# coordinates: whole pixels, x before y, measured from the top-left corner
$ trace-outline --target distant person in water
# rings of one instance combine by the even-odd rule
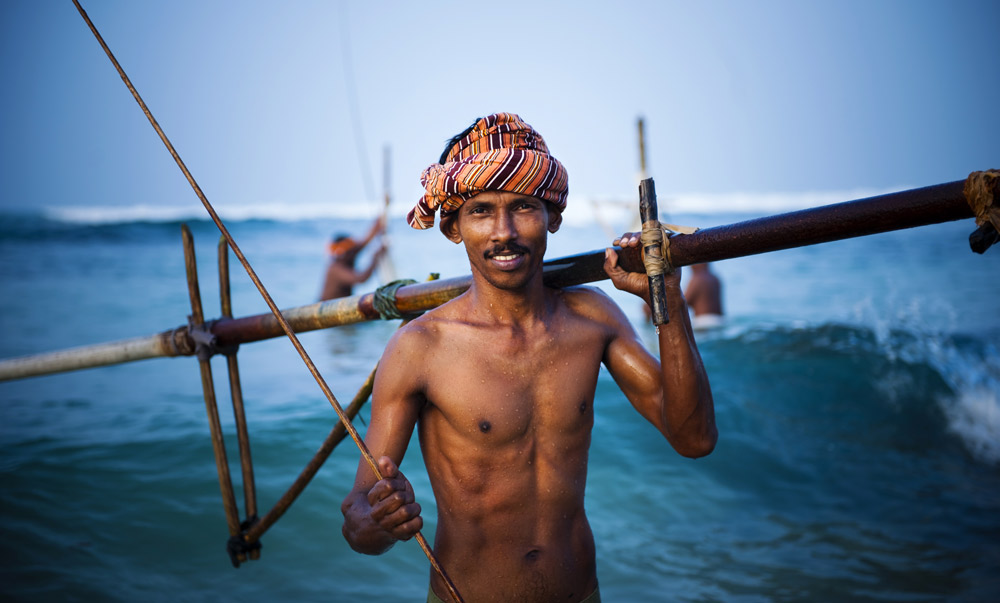
[[[399,468],[415,429],[437,506],[434,552],[468,603],[499,601],[526,603],[599,603],[595,541],[583,506],[599,369],[603,363],[630,403],[683,456],[698,457],[711,453],[717,438],[711,389],[691,330],[678,270],[666,278],[666,299],[674,320],[659,329],[658,340],[662,361],[649,352],[618,305],[598,288],[584,287],[549,288],[543,282],[543,260],[549,234],[558,231],[568,194],[568,176],[538,133],[514,114],[500,113],[483,118],[450,140],[440,160],[423,171],[425,194],[407,217],[412,228],[431,229],[440,210],[440,229],[449,240],[464,247],[472,274],[468,291],[400,327],[386,347],[375,376],[370,419],[365,440],[378,465],[381,480],[363,459],[359,464],[354,486],[343,502],[343,534],[354,551],[381,555],[397,541],[411,539],[424,524],[412,486]],[[648,277],[620,268],[616,250],[607,247],[604,268],[616,287],[649,302]],[[426,600],[430,603],[453,600],[443,579],[434,573]],[[613,244],[637,249],[640,235],[628,232]],[[634,479],[670,479],[636,466]]]
[[[721,297],[721,283],[718,277],[710,271],[709,263],[691,265],[692,275],[684,292],[684,296],[694,315],[691,326],[696,329],[707,329],[722,326],[724,321]]]
[[[362,283],[370,278],[379,261],[386,251],[384,244],[375,253],[368,268],[362,271],[356,270],[355,265],[358,254],[378,235],[384,232],[385,225],[383,216],[375,220],[366,236],[358,242],[346,234],[335,235],[329,245],[329,252],[331,257],[320,298],[320,302],[352,295],[354,285]]]

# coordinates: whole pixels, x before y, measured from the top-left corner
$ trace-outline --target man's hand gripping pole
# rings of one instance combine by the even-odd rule
[[[642,224],[642,231],[640,236],[643,252],[643,260],[649,283],[649,290],[653,324],[658,327],[669,322],[666,300],[664,274],[668,268],[663,255],[663,234],[658,217],[658,213],[654,182],[652,178],[648,178],[641,181],[639,186],[640,202],[640,216]]]

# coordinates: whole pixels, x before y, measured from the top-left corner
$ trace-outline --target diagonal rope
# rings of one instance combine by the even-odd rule
[[[245,269],[279,324],[294,346],[371,468],[374,474],[380,481],[383,477],[373,456],[323,378],[312,360],[229,232],[150,111],[85,11],[77,0],[72,0],[84,20],[111,61],[118,73],[181,170],[208,213]],[[418,531],[416,539],[434,568],[439,573],[446,584],[452,597],[458,601],[464,602],[454,585],[437,560],[422,534]]]

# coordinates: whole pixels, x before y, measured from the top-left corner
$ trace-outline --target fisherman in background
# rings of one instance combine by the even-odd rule
[[[683,294],[694,315],[692,322],[692,327],[697,330],[704,330],[723,326],[724,320],[721,296],[721,283],[718,277],[712,273],[708,263],[691,265],[691,277]]]
[[[320,297],[321,301],[350,296],[353,291],[353,286],[364,282],[371,277],[379,261],[386,252],[386,245],[381,245],[374,255],[368,268],[362,271],[356,270],[355,263],[358,255],[376,236],[385,232],[384,216],[379,216],[373,223],[367,235],[361,241],[356,241],[347,234],[339,234],[335,235],[328,247],[331,258]]]

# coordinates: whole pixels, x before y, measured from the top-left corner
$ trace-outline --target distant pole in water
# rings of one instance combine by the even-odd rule
[[[388,144],[383,147],[383,194],[384,202],[382,208],[383,225],[384,230],[381,236],[381,243],[386,250],[379,262],[378,268],[379,280],[383,285],[397,280],[397,271],[391,257],[390,240],[388,234],[388,212],[391,201],[391,182],[390,171],[391,149]]]
[[[640,180],[645,180],[648,176],[646,161],[644,127],[644,119],[641,115],[637,120],[638,134],[638,146],[639,156]]]

